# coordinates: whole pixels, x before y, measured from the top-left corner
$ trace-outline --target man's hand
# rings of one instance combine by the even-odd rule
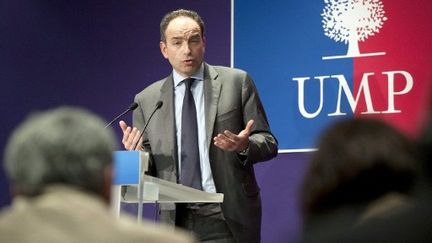
[[[230,151],[234,151],[239,152],[245,150],[249,145],[249,135],[254,122],[253,120],[249,120],[244,130],[243,130],[238,134],[237,135],[227,130],[225,130],[223,134],[219,134],[213,138],[214,140],[214,145],[224,150]]]
[[[140,135],[140,132],[136,127],[132,128],[127,125],[124,121],[120,121],[119,124],[123,132],[122,144],[123,144],[125,149],[128,150],[139,150],[141,147],[142,142],[142,138],[141,138],[139,143],[137,144],[138,139]],[[138,147],[134,148],[134,147],[136,143]]]

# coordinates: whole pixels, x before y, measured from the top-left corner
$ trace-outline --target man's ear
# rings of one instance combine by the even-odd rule
[[[160,48],[161,52],[165,59],[168,59],[167,49],[167,45],[166,42],[162,41],[160,41]]]
[[[204,49],[206,45],[206,38],[204,36],[202,37],[203,43]]]

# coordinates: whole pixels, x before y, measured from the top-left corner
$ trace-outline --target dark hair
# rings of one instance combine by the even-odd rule
[[[329,128],[321,137],[319,142],[318,151],[313,154],[310,167],[305,176],[302,187],[302,201],[303,212],[306,219],[311,215],[316,215],[346,204],[369,202],[388,192],[397,192],[408,193],[412,187],[416,178],[418,170],[417,152],[414,143],[389,125],[379,120],[365,119],[353,119],[339,122]]]
[[[161,41],[166,41],[165,30],[166,32],[167,27],[172,20],[178,17],[188,17],[192,19],[200,26],[201,34],[202,38],[204,36],[204,32],[205,28],[203,20],[201,18],[195,11],[182,9],[178,9],[178,10],[173,11],[166,14],[162,19],[160,25],[160,37]]]

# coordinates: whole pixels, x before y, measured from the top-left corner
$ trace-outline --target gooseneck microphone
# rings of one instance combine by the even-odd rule
[[[138,104],[135,102],[133,102],[129,107],[129,108],[116,117],[105,126],[106,129],[108,127],[113,124],[112,123],[116,121],[121,117],[127,113],[134,110],[138,107]]]
[[[155,108],[151,114],[139,136],[137,141],[133,147],[135,150],[138,145],[140,141],[140,140],[144,133],[147,127],[156,111],[162,107],[163,103],[162,101],[158,101],[155,106]]]

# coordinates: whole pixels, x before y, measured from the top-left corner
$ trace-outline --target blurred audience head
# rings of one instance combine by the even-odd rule
[[[306,174],[303,182],[301,195],[303,211],[306,221],[312,216],[332,210],[340,206],[365,203],[373,200],[389,192],[395,192],[408,193],[414,184],[418,170],[416,150],[411,141],[393,128],[382,121],[370,119],[352,119],[341,121],[331,126],[321,135],[318,145],[318,150],[312,156],[310,167]]]
[[[95,193],[109,200],[109,186],[111,182],[111,174],[112,152],[116,147],[114,136],[110,129],[104,129],[105,123],[95,115],[83,109],[68,107],[64,107],[31,115],[13,132],[6,147],[4,165],[8,176],[11,182],[12,190],[15,194],[31,197],[43,193],[45,187],[54,184],[62,184],[76,187],[85,191]]]

